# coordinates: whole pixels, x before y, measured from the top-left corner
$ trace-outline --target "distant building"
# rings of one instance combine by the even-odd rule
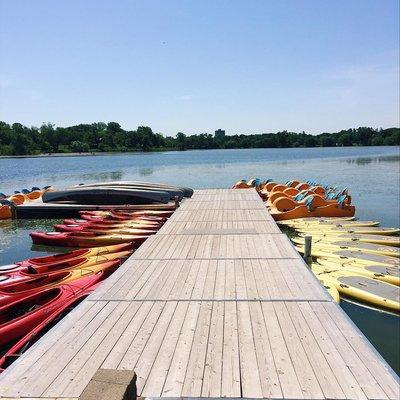
[[[219,129],[215,131],[215,138],[219,139],[223,139],[225,136],[225,130]]]

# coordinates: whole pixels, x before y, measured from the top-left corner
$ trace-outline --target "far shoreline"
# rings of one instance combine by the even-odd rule
[[[10,159],[33,158],[49,158],[53,157],[57,158],[68,157],[79,157],[102,156],[117,155],[140,154],[172,152],[200,151],[219,150],[235,150],[274,149],[278,150],[291,149],[313,149],[318,148],[322,149],[327,148],[368,148],[375,147],[379,148],[392,147],[400,147],[395,145],[365,146],[359,146],[356,145],[352,146],[324,146],[302,147],[271,147],[267,148],[263,147],[241,148],[217,149],[219,148],[211,149],[187,149],[183,150],[173,149],[152,149],[148,151],[130,151],[96,152],[85,152],[79,153],[75,152],[65,153],[45,153],[33,155],[0,155],[0,159]]]
[[[34,155],[0,155],[0,159],[19,158],[38,158],[57,157],[67,157],[88,156],[93,156],[99,154],[100,153],[91,152],[87,152],[83,153],[46,153]]]

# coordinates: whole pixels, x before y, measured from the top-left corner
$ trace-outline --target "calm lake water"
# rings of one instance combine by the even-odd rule
[[[51,185],[59,189],[82,182],[95,182],[111,180],[140,180],[163,182],[196,188],[226,188],[242,178],[258,177],[264,179],[271,178],[279,182],[294,179],[304,180],[311,179],[341,187],[349,187],[359,219],[379,220],[382,226],[400,226],[400,147],[347,147],[339,148],[211,150],[178,152],[137,153],[100,156],[0,159],[0,192],[9,193],[26,187]],[[399,317],[376,311],[347,302],[342,302],[342,307],[375,346],[396,372],[400,372]],[[0,221],[0,265],[46,253],[50,249],[32,248],[28,234],[31,230],[42,229],[51,230],[55,220],[47,221]]]

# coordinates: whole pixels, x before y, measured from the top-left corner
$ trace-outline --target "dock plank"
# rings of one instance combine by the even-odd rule
[[[138,396],[151,398],[166,397],[209,398],[338,399],[394,399],[398,397],[399,383],[393,372],[376,353],[365,337],[355,328],[304,263],[286,236],[280,232],[255,190],[208,189],[196,190],[192,199],[186,199],[158,233],[149,238],[117,271],[69,315],[52,329],[0,376],[0,397],[23,398],[78,398],[98,368],[136,370]]]

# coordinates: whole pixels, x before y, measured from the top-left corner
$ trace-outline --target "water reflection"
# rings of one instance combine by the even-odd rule
[[[105,181],[109,181],[122,180],[123,175],[123,171],[119,170],[120,171],[113,171],[105,172],[103,171],[94,173],[82,174],[75,174],[68,176],[69,179],[79,177],[83,182],[81,183],[86,183],[90,181],[99,181],[97,182]]]
[[[350,186],[353,201],[357,208],[357,215],[360,219],[381,221],[382,226],[393,226],[399,224],[400,197],[399,178],[399,148],[288,149],[267,149],[214,151],[197,151],[162,153],[153,154],[149,153],[68,159],[27,159],[25,165],[23,160],[0,160],[0,191],[11,191],[19,187],[36,185],[41,186],[48,184],[61,188],[84,182],[127,180],[145,180],[168,183],[196,188],[227,188],[240,179],[253,177],[268,178],[279,182],[291,179],[307,180],[312,179],[341,187]],[[6,264],[55,251],[53,247],[33,246],[29,233],[33,230],[50,231],[57,220],[31,220],[0,223],[0,264]],[[393,343],[399,328],[398,319],[373,314],[368,310],[344,303],[343,307],[346,311],[398,371],[398,343]]]
[[[372,163],[389,162],[399,162],[400,160],[400,155],[391,155],[387,156],[369,157],[361,157],[346,159],[346,162],[352,164],[354,163],[358,165],[363,165]]]
[[[142,168],[140,169],[139,170],[139,175],[142,176],[149,176],[153,174],[154,173],[154,169],[152,168]]]
[[[400,342],[395,338],[399,336],[400,328],[400,319],[398,315],[391,314],[367,307],[348,301],[341,301],[341,307],[358,327],[368,338],[374,346],[378,349],[380,353],[390,364],[394,371],[398,374],[400,373]]]

